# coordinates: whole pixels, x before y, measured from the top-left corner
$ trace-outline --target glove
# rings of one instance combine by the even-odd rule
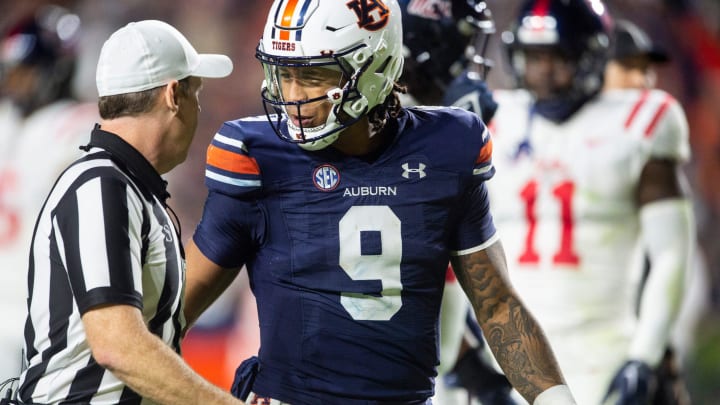
[[[465,71],[454,79],[446,89],[443,99],[443,105],[460,107],[475,113],[479,115],[485,123],[489,123],[496,111],[498,106],[485,82],[477,77],[476,74]]]
[[[626,362],[615,375],[603,400],[603,404],[624,405],[647,405],[651,403],[656,387],[656,378],[654,372],[648,365],[643,362],[635,360],[631,360]]]
[[[516,405],[510,394],[512,386],[504,375],[495,370],[481,355],[480,349],[468,349],[457,362],[451,371],[444,376],[444,382],[448,387],[463,388],[467,390],[471,397],[479,400],[482,404],[505,405]]]

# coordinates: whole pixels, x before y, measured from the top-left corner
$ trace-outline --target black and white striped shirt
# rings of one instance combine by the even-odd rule
[[[99,366],[92,357],[81,320],[82,314],[95,306],[109,304],[123,304],[137,306],[141,311],[149,330],[179,353],[181,332],[185,322],[182,313],[182,285],[184,278],[184,256],[179,235],[166,209],[166,183],[141,154],[116,135],[101,130],[96,126],[84,157],[73,163],[58,179],[44,205],[37,222],[32,241],[28,279],[29,295],[25,337],[27,369],[21,376],[20,400],[29,403],[142,404],[142,399],[108,371]]]

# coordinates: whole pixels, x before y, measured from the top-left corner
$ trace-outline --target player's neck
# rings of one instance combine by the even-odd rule
[[[343,131],[336,141],[331,146],[346,155],[355,156],[361,156],[368,155],[376,151],[383,143],[380,138],[382,138],[383,132],[377,133],[373,133],[368,123],[367,119],[363,119]]]

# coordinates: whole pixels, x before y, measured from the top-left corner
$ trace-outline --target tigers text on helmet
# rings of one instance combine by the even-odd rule
[[[551,109],[570,111],[577,108],[599,91],[602,86],[603,71],[607,60],[610,43],[610,35],[612,22],[605,5],[601,0],[526,0],[522,5],[519,13],[510,30],[503,33],[502,38],[508,52],[510,65],[519,84],[523,85],[525,70],[525,50],[532,48],[547,48],[557,50],[575,66],[574,80],[571,89],[559,100],[552,100],[554,104],[561,103],[566,104],[565,108],[556,106]],[[538,104],[542,104],[544,100],[540,100]]]
[[[24,17],[4,34],[0,46],[0,92],[3,97],[9,97],[27,115],[40,108],[57,100],[70,97],[72,81],[75,71],[80,33],[80,18],[62,7],[53,5],[38,7],[32,14]],[[15,75],[27,76],[27,72],[32,72],[33,81],[15,79]]]
[[[308,150],[317,150],[329,146],[337,139],[341,131],[359,120],[377,105],[382,104],[393,89],[394,84],[401,74],[403,66],[401,12],[396,0],[360,0],[338,1],[302,0],[296,1],[274,0],[270,9],[262,38],[256,50],[256,56],[262,64],[265,76],[261,91],[262,98],[268,118],[275,131],[282,139],[296,143]],[[280,84],[279,71],[284,68],[305,68],[309,67],[336,70],[342,73],[342,79],[336,88],[330,89],[324,96],[306,100],[291,100],[283,93]],[[312,127],[294,124],[288,117],[291,113],[299,116],[303,105],[318,102],[332,103],[331,111],[324,124]]]
[[[408,85],[410,93],[423,104],[434,104],[438,103],[449,84],[466,69],[476,72],[478,77],[483,79],[492,64],[484,55],[490,37],[495,31],[495,25],[486,2],[482,0],[399,0],[403,15],[403,44],[406,61],[402,81]]]

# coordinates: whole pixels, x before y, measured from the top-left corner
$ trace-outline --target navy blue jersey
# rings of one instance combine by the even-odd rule
[[[246,264],[258,307],[261,339],[260,368],[252,391],[295,404],[370,404],[383,401],[406,402],[419,401],[431,396],[438,357],[438,314],[449,256],[480,249],[495,237],[484,182],[494,174],[491,158],[492,145],[488,131],[477,116],[457,108],[405,108],[397,123],[398,133],[388,147],[373,161],[341,154],[331,147],[313,153],[278,138],[263,116],[226,122],[209,146],[205,180],[210,192],[194,241],[207,258],[224,267],[237,267]]]

